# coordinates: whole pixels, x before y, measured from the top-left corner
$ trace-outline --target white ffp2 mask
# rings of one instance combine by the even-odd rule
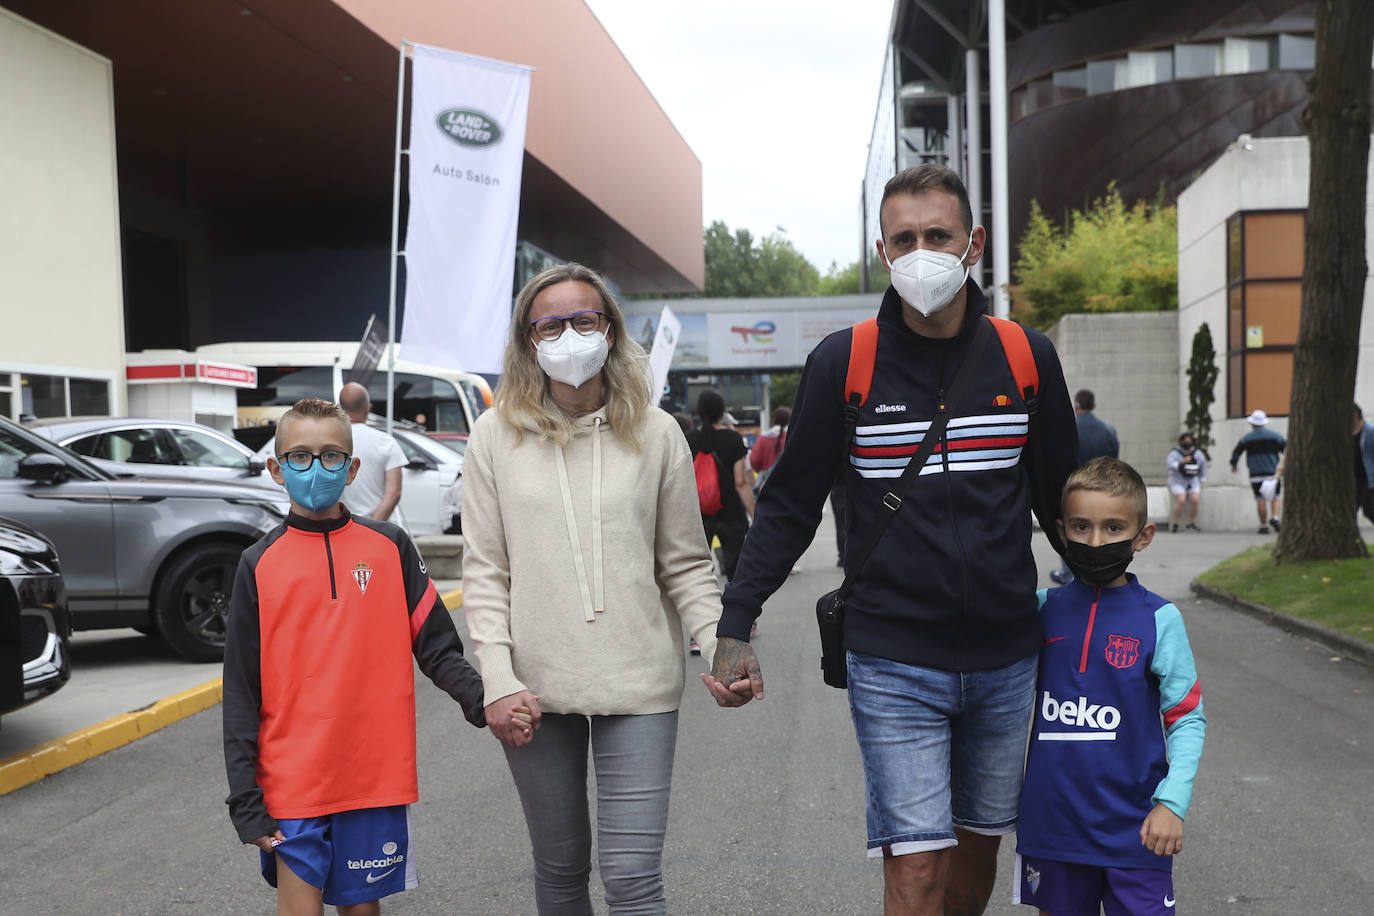
[[[558,338],[539,341],[536,348],[538,364],[548,377],[577,389],[600,372],[608,356],[609,346],[606,334],[600,330],[585,336],[568,326]]]
[[[948,253],[919,249],[910,252],[893,261],[887,261],[892,284],[905,304],[927,317],[949,305],[967,280],[969,266],[963,264],[963,259],[971,249],[972,234],[963,256],[956,256]]]

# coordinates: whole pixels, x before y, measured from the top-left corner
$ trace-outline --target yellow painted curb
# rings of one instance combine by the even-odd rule
[[[222,679],[217,679],[158,701],[142,709],[118,716],[0,761],[0,796],[45,777],[148,735],[175,722],[220,703],[222,699]]]
[[[445,593],[440,596],[444,603],[445,607],[451,611],[462,606],[463,589],[459,588]]]

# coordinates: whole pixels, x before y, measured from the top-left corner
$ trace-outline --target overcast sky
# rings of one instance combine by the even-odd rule
[[[824,274],[833,260],[843,266],[859,258],[859,202],[893,0],[697,0],[677,4],[656,0],[587,0],[588,4],[703,165],[703,225],[720,219],[732,229],[747,228],[759,238],[782,227],[795,246]]]

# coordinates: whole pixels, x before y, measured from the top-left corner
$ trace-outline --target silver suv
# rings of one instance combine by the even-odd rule
[[[74,629],[129,627],[160,636],[169,647],[186,658],[202,661],[222,658],[226,615],[240,552],[283,520],[290,507],[285,493],[236,484],[115,477],[69,450],[0,417],[0,513],[32,526],[55,544],[62,566]]]

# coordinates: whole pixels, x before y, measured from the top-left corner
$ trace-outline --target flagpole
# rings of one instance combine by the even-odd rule
[[[397,262],[402,253],[398,250],[399,236],[399,214],[400,176],[406,47],[410,43],[402,38],[399,50],[393,190],[389,300],[388,340],[387,403],[386,429],[388,434],[392,433],[394,416],[394,387],[395,364]]]

